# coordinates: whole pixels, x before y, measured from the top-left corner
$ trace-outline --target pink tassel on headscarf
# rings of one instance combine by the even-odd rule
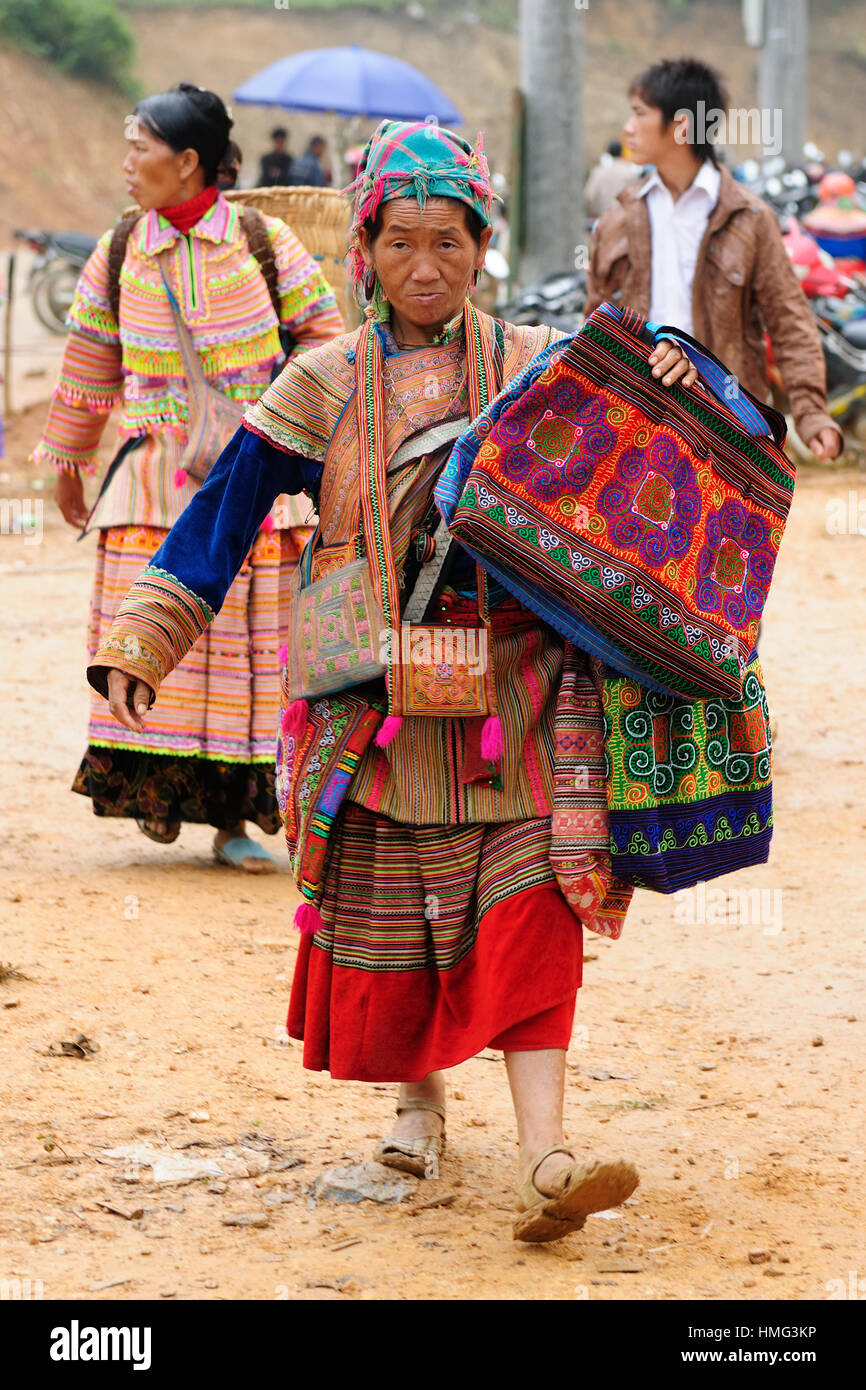
[[[375,739],[375,745],[380,748],[386,747],[394,740],[402,726],[403,720],[402,716],[392,715],[388,715],[377,733]]]
[[[307,703],[305,699],[301,698],[288,705],[283,711],[281,719],[281,730],[284,736],[292,737],[297,742],[303,734],[306,728],[308,713]]]
[[[188,479],[188,475],[186,470],[182,468],[179,468],[175,470],[173,481],[176,487],[179,488],[183,487],[186,483]]]
[[[294,924],[302,936],[313,935],[324,928],[324,923],[320,913],[314,905],[305,902],[299,905],[294,915]]]
[[[495,763],[502,758],[504,750],[502,726],[498,715],[491,715],[486,719],[481,732],[481,752],[482,758],[489,762]]]
[[[286,642],[279,648],[278,655],[278,660],[281,667],[286,666],[288,661],[288,647]]]
[[[274,523],[273,516],[269,513],[264,519],[261,524],[261,530],[267,533],[274,531]]]

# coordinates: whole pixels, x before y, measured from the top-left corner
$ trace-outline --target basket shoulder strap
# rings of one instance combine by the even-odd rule
[[[256,208],[243,206],[240,211],[241,224],[250,252],[258,262],[267,286],[270,297],[279,322],[281,315],[281,307],[278,289],[278,273],[273,246],[268,235],[266,225],[262,216]]]
[[[120,285],[120,276],[130,235],[141,217],[142,213],[132,213],[120,219],[114,227],[109,245],[108,256],[108,295],[115,320],[119,322]]]

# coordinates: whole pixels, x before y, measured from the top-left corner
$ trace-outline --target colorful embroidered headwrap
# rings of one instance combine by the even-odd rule
[[[485,226],[490,225],[494,193],[480,133],[475,148],[450,130],[430,122],[401,122],[385,120],[377,128],[364,150],[356,179],[347,191],[354,192],[354,217],[350,231],[348,261],[349,274],[359,300],[364,297],[374,305],[378,319],[387,317],[387,301],[383,300],[377,278],[364,264],[358,237],[359,226],[375,217],[382,203],[394,198],[415,198],[422,209],[429,197],[455,198],[473,208]]]

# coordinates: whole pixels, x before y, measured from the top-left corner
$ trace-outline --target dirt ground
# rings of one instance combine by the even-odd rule
[[[283,1024],[297,941],[290,919],[297,900],[283,854],[278,875],[256,881],[212,863],[208,829],[187,826],[175,846],[160,849],[128,823],[99,821],[68,787],[85,742],[84,641],[94,542],[79,543],[45,502],[42,538],[0,537],[3,675],[0,959],[15,970],[0,985],[0,1282],[19,1280],[48,1299],[821,1299],[865,1291],[862,1096],[866,1031],[866,956],[862,876],[866,538],[838,532],[864,495],[861,472],[813,470],[802,474],[766,620],[763,646],[770,701],[780,723],[776,767],[777,827],[770,864],[712,884],[731,893],[677,901],[640,891],[619,943],[587,938],[585,978],[568,1065],[567,1130],[578,1154],[630,1156],[640,1166],[641,1186],[623,1210],[590,1218],[584,1233],[542,1248],[516,1244],[510,1230],[516,1146],[502,1059],[486,1052],[449,1075],[449,1148],[440,1181],[414,1183],[408,1199],[392,1205],[311,1200],[309,1187],[325,1167],[365,1160],[390,1121],[394,1088],[335,1082],[301,1068],[301,1046],[285,1039]],[[105,1151],[143,1144],[217,1162],[248,1177],[203,1176],[181,1185],[155,1182],[152,1168]],[[23,478],[22,461],[39,428],[39,410],[11,421],[2,496],[46,499],[47,480]],[[80,1032],[99,1049],[87,1058],[50,1052]]]

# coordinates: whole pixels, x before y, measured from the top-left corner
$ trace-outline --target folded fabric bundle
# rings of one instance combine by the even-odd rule
[[[793,492],[795,470],[781,449],[786,434],[783,416],[749,395],[702,346],[677,330],[648,324],[641,316],[606,303],[592,314],[580,333],[549,348],[483,412],[457,442],[437,486],[436,501],[454,536],[513,594],[576,645],[653,690],[693,699],[716,695],[739,698],[769,588]],[[678,338],[702,373],[693,388],[665,387],[653,377],[648,359],[658,337]]]
[[[746,669],[742,694],[734,699],[716,697],[692,703],[648,690],[630,678],[608,673],[601,684],[605,724],[606,778],[611,870],[628,883],[670,894],[703,881],[767,860],[773,827],[772,764],[769,715],[760,663],[755,656]]]

